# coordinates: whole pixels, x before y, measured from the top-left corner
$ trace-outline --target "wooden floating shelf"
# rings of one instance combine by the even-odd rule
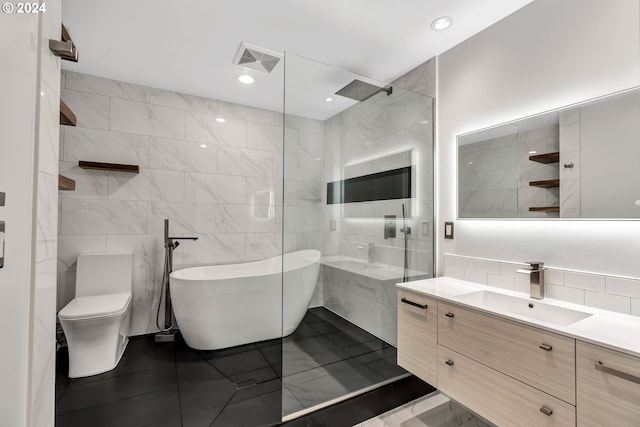
[[[559,152],[551,152],[553,153],[548,153],[536,155],[529,156],[529,160],[544,164],[557,163],[559,162]]]
[[[60,100],[60,124],[70,126],[76,126],[77,120],[76,116],[71,110],[64,102],[65,101]]]
[[[114,171],[122,172],[139,173],[139,166],[137,165],[118,164],[112,163],[106,163],[83,161],[79,161],[79,167],[83,169]]]
[[[548,213],[558,212],[559,214],[560,209],[558,206],[554,207],[553,206],[551,207],[529,207],[529,211],[532,212],[550,212]]]
[[[552,180],[548,180],[530,181],[529,184],[530,186],[544,188],[556,188],[560,186],[560,180],[558,179],[550,179]]]
[[[76,187],[75,181],[69,178],[62,175],[59,175],[58,185],[58,189],[60,190],[67,191],[75,191],[75,187]]]

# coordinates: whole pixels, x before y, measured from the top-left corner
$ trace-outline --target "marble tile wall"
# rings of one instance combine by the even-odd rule
[[[322,205],[321,186],[323,163],[323,122],[297,117],[286,117],[287,140],[283,147],[283,117],[280,113],[67,71],[63,75],[61,96],[78,117],[78,127],[65,127],[61,132],[60,172],[76,181],[76,192],[60,192],[58,255],[58,310],[73,297],[75,284],[75,261],[78,254],[129,251],[134,254],[134,273],[132,334],[143,334],[155,331],[155,312],[158,302],[164,256],[162,239],[164,218],[169,218],[171,233],[199,237],[197,242],[183,242],[174,254],[174,268],[196,265],[251,261],[279,255],[283,251],[322,246],[321,217],[316,206]],[[140,165],[140,174],[83,170],[77,166],[79,160],[132,164]],[[289,177],[283,194],[283,172]],[[282,216],[286,218],[283,247]]]
[[[395,286],[396,282],[401,279],[382,280],[342,269],[324,265],[324,302],[325,306],[376,336],[395,346],[397,342],[397,294]]]
[[[518,166],[519,158],[522,154],[517,142],[517,134],[512,134],[474,143],[458,146],[458,207],[460,217],[474,218],[491,217],[515,217],[518,213]]]
[[[312,249],[323,251],[324,224],[322,210],[326,203],[326,193],[323,182],[323,173],[325,165],[324,122],[287,114],[284,119],[285,127],[284,160],[282,172],[277,176],[284,177],[282,185],[284,189],[282,197],[284,209],[283,226],[283,239],[285,251]],[[322,265],[310,307],[323,306]]]
[[[556,267],[549,267],[545,272],[545,281],[546,297],[568,302],[635,316],[640,316],[640,278],[625,277],[621,276],[564,269]],[[445,276],[529,294],[529,276],[515,271],[520,268],[527,267],[523,263],[444,254]]]
[[[462,145],[458,149],[458,168],[459,184],[458,203],[460,216],[468,218],[509,218],[518,217],[522,218],[557,217],[559,213],[529,212],[529,207],[559,206],[559,189],[534,187],[529,185],[529,181],[556,179],[560,177],[557,163],[543,164],[529,160],[530,155],[559,151],[559,132],[557,124],[519,132],[471,144]]]
[[[47,13],[41,15],[40,46],[40,97],[37,115],[37,152],[36,189],[35,274],[33,298],[31,384],[31,426],[54,426],[56,329],[56,278],[58,199],[59,108],[60,92],[60,60],[48,49],[48,39],[59,39],[61,22],[62,6],[60,0],[47,1]]]
[[[580,152],[581,148],[580,127],[580,108],[575,108],[570,110],[562,111],[559,118],[560,158],[559,167],[559,171],[561,183],[560,190],[560,218],[581,218],[581,183],[580,179],[581,169]]]
[[[432,275],[433,239],[433,100],[435,94],[435,59],[431,59],[390,84],[395,87],[392,95],[379,94],[328,119],[324,124],[325,158],[323,174],[323,182],[333,182],[361,174],[378,172],[399,167],[397,162],[409,160],[415,170],[414,199],[325,205],[320,219],[323,232],[323,255],[342,255],[364,260],[368,259],[369,243],[374,243],[373,255],[376,262],[402,268],[404,261],[404,239],[399,231],[403,226],[401,204],[405,202],[411,215],[406,224],[413,229],[409,238],[409,268]],[[334,269],[325,268],[323,293],[324,305],[366,330],[392,341],[390,330],[395,329],[395,318],[391,309],[380,302],[383,293],[372,292],[365,284],[350,286],[353,278],[347,280],[334,274]],[[396,215],[397,238],[384,239],[384,215]],[[326,191],[326,184],[322,188],[323,198]]]

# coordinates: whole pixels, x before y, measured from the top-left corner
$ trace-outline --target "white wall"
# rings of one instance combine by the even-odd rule
[[[53,426],[55,411],[55,366],[56,344],[56,291],[57,271],[58,179],[60,80],[60,60],[48,48],[48,39],[61,39],[61,0],[50,0],[46,2],[47,12],[41,16],[40,47],[40,63],[39,92],[35,94],[39,99],[37,115],[37,162],[35,166],[36,183],[35,240],[35,266],[34,287],[32,299],[32,315],[31,422],[33,426]]]
[[[55,270],[58,128],[60,60],[54,57],[48,49],[47,38],[60,37],[60,0],[47,1],[47,15],[22,15],[2,13],[0,17],[0,46],[4,54],[0,84],[2,99],[0,106],[0,191],[6,192],[6,207],[0,207],[0,220],[6,221],[5,265],[0,271],[0,321],[3,325],[3,347],[0,353],[0,426],[54,426],[55,308]]]
[[[537,0],[498,23],[441,55],[438,59],[438,122],[437,139],[438,179],[438,243],[439,275],[443,272],[443,253],[451,253],[497,259],[519,261],[540,259],[550,266],[640,277],[640,222],[609,221],[461,220],[456,222],[456,240],[444,240],[442,235],[443,221],[456,219],[456,135],[472,131],[627,88],[640,84],[640,6],[638,0],[616,0],[604,2],[587,2],[579,0]]]
[[[34,15],[17,16],[0,14],[0,46],[4,52],[2,78],[0,82],[0,91],[3,95],[3,100],[0,104],[1,129],[0,148],[0,191],[6,192],[6,207],[0,207],[0,220],[6,221],[5,263],[0,272],[0,320],[3,325],[3,349],[0,353],[0,410],[3,424],[9,426],[26,426],[27,422],[29,351],[30,342],[29,323],[32,274],[32,252],[31,243],[34,210],[33,205],[35,132],[34,125],[36,102],[38,17]]]

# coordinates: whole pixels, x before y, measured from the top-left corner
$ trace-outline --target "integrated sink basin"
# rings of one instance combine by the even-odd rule
[[[350,270],[355,271],[360,270],[381,268],[380,266],[366,263],[367,262],[352,260],[341,260],[337,261],[333,261],[327,262],[327,265]]]
[[[477,291],[461,295],[454,297],[457,301],[482,308],[492,309],[509,313],[524,317],[541,321],[559,326],[567,326],[592,316],[591,313],[584,312],[563,307],[557,306],[534,300],[526,299],[503,294],[489,291]]]

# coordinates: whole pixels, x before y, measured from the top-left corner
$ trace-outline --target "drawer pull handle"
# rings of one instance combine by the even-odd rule
[[[409,300],[405,298],[402,298],[401,301],[402,302],[409,305],[422,309],[428,309],[428,305],[426,304],[420,304]]]
[[[597,361],[595,364],[595,369],[602,372],[621,378],[634,383],[640,384],[640,377],[621,371],[605,366],[602,361]]]
[[[545,343],[543,343],[539,345],[539,348],[546,351],[552,351],[553,346]]]
[[[538,410],[544,414],[548,416],[551,416],[553,414],[553,410],[545,406],[543,406]]]
[[[453,361],[449,359],[445,361],[445,364],[449,366],[453,366],[454,365],[454,361]]]
[[[454,318],[454,314],[450,312],[448,312],[444,315],[449,318]]]

